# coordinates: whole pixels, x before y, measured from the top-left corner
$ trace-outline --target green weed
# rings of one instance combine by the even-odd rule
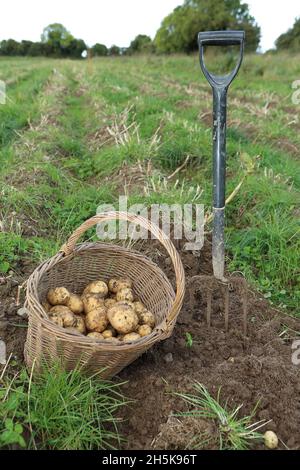
[[[118,419],[116,415],[117,410],[126,404],[126,400],[119,390],[119,385],[108,381],[102,380],[95,376],[88,378],[82,375],[79,369],[69,372],[65,371],[57,364],[43,370],[41,374],[32,376],[23,368],[19,374],[10,377],[6,376],[1,378],[0,399],[0,413],[1,417],[0,430],[0,447],[9,448],[12,444],[30,449],[84,450],[99,449],[110,449],[120,446],[121,440],[118,430]]]
[[[220,395],[221,389],[219,389],[216,399],[212,397],[206,388],[201,383],[194,383],[195,394],[173,393],[178,397],[185,401],[189,406],[190,410],[186,412],[182,412],[177,416],[190,416],[196,419],[198,418],[203,419],[212,420],[216,427],[217,437],[220,450],[245,450],[249,448],[254,441],[258,442],[262,440],[262,434],[257,431],[267,423],[260,421],[253,423],[252,422],[256,412],[256,407],[249,416],[239,417],[239,413],[243,405],[240,405],[233,409],[229,409],[227,402],[223,405],[220,404]],[[199,436],[194,436],[193,440],[190,444],[196,449],[203,447],[203,435]],[[207,438],[212,439],[213,437]]]

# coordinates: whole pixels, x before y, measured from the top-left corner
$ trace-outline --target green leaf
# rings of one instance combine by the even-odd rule
[[[8,430],[13,431],[14,426],[13,421],[12,419],[7,418],[5,421],[5,428]]]
[[[193,343],[193,339],[192,335],[188,332],[185,333],[186,339],[186,346],[190,348],[192,347]]]
[[[27,447],[26,446],[26,443],[23,437],[24,436],[19,435],[18,440],[18,444],[23,448]]]
[[[15,427],[14,429],[16,433],[21,434],[22,434],[23,430],[23,426],[19,423],[17,423],[16,422]]]
[[[4,261],[3,261],[1,262],[0,263],[0,272],[5,273],[7,273],[10,267],[10,264],[8,262]]]

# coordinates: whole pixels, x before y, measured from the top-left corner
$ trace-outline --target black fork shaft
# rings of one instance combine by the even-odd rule
[[[213,88],[213,204],[214,208],[223,208],[225,204],[225,188],[226,166],[226,122],[227,100],[227,89],[225,88]]]
[[[225,253],[224,242],[225,205],[226,159],[226,122],[227,100],[227,87],[213,88],[213,217],[212,247],[213,273],[218,279],[222,279],[224,276]]]
[[[226,166],[226,121],[227,99],[227,90],[238,72],[243,58],[244,42],[245,35],[243,31],[214,31],[210,32],[199,33],[198,37],[200,56],[200,64],[204,74],[211,86],[213,91],[213,217],[212,252],[213,271],[216,278],[222,281],[224,280],[225,250],[224,243],[225,196]],[[221,76],[211,73],[207,68],[204,61],[204,46],[210,45],[221,46],[236,45],[240,45],[240,52],[238,61],[233,71],[226,75]]]

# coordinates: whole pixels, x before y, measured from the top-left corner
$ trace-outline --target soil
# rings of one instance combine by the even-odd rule
[[[187,294],[173,334],[170,338],[157,345],[120,373],[120,380],[128,380],[128,384],[123,387],[124,393],[131,399],[136,400],[131,412],[126,412],[124,416],[127,420],[122,428],[127,440],[126,449],[184,449],[194,445],[190,443],[196,434],[205,436],[204,448],[218,448],[218,433],[215,423],[201,419],[174,417],[176,413],[187,410],[186,406],[178,397],[174,397],[171,392],[193,392],[193,383],[198,382],[207,387],[215,398],[221,386],[221,401],[233,409],[242,404],[240,416],[249,415],[259,401],[254,421],[263,420],[270,421],[262,431],[269,429],[275,431],[280,440],[279,448],[300,449],[300,436],[299,432],[300,418],[300,366],[293,365],[291,344],[300,330],[300,321],[271,308],[268,302],[257,293],[248,291],[248,313],[247,336],[243,336],[242,312],[239,292],[230,292],[230,307],[229,332],[225,332],[222,310],[223,300],[219,292],[215,293],[212,309],[212,324],[209,329],[206,322],[206,298],[196,293],[196,299],[189,293],[194,291],[193,276],[211,273],[211,245],[207,242],[199,258],[179,248],[187,278]],[[157,246],[155,260],[171,278],[173,274],[170,259],[160,255]],[[188,347],[185,333],[190,333],[193,338],[192,346]],[[261,443],[253,448],[264,448]]]
[[[35,267],[30,260],[25,259],[18,265],[16,273],[12,271],[6,276],[0,277],[0,340],[4,341],[6,345],[6,354],[8,358],[11,354],[16,361],[23,361],[23,352],[27,329],[27,320],[18,315],[18,310],[23,306],[24,300],[24,290],[21,286]]]
[[[173,416],[178,412],[187,410],[187,405],[179,398],[174,396],[171,392],[193,392],[193,383],[198,382],[207,387],[215,398],[221,386],[221,403],[233,409],[243,404],[238,416],[249,415],[258,403],[256,414],[252,421],[265,420],[270,421],[263,430],[274,430],[280,439],[279,449],[300,449],[299,425],[300,421],[300,366],[293,365],[291,344],[300,330],[300,321],[271,308],[268,302],[257,293],[249,290],[248,328],[246,338],[243,333],[239,291],[230,292],[229,331],[225,333],[221,290],[215,294],[212,306],[212,326],[208,328],[205,317],[206,307],[205,296],[198,292],[192,277],[202,274],[211,274],[211,248],[208,240],[198,257],[184,250],[180,243],[177,247],[182,257],[187,279],[187,294],[173,334],[170,338],[158,344],[121,372],[115,380],[128,381],[122,388],[123,393],[135,402],[122,411],[123,423],[120,430],[126,439],[125,449],[183,449],[192,447],[191,441],[197,436],[203,437],[205,449],[218,448],[218,432],[216,423],[210,420]],[[18,284],[32,271],[32,265],[19,267],[19,275],[12,275],[8,278],[0,278],[0,338],[7,343],[8,353],[21,360],[26,331],[25,320],[17,315],[16,297]],[[155,241],[143,249],[162,268],[173,282],[175,280],[170,260]],[[192,346],[187,346],[186,333],[190,333],[193,339]],[[263,444],[255,444],[252,448],[263,448]]]

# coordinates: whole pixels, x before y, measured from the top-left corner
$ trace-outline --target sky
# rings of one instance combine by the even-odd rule
[[[153,38],[163,18],[177,6],[184,2],[179,0],[59,0],[12,0],[6,1],[2,0],[0,20],[0,40],[11,38],[19,41],[23,39],[38,41],[44,27],[52,23],[62,23],[75,37],[84,39],[89,46],[99,42],[110,46],[114,44],[124,47],[128,46],[131,40],[138,34],[147,34]],[[250,12],[256,19],[262,30],[262,36],[261,47],[263,51],[272,48],[277,37],[293,25],[295,18],[300,16],[300,0],[248,0]]]

